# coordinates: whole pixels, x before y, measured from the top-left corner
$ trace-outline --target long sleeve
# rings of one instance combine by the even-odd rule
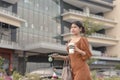
[[[92,54],[89,48],[89,44],[87,38],[84,37],[82,41],[82,50],[85,51],[86,55],[82,56],[82,59],[85,60],[89,59],[92,55]]]

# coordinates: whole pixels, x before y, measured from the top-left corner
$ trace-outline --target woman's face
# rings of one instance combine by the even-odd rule
[[[76,24],[72,24],[71,27],[70,32],[75,35],[78,34],[80,34],[81,30],[81,28],[79,28]]]

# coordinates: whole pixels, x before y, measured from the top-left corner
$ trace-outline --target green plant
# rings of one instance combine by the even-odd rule
[[[23,76],[18,73],[19,72],[14,71],[13,74],[13,80],[18,80],[23,77]]]
[[[85,34],[83,35],[87,36],[92,35],[90,34],[94,33],[99,30],[103,28],[100,27],[104,24],[100,23],[94,23],[94,21],[89,17],[88,17],[84,20],[83,21],[83,25],[85,28]]]
[[[115,69],[120,70],[120,64],[119,64],[115,66]]]
[[[98,59],[90,58],[92,59],[87,60],[88,65],[90,65]]]
[[[97,77],[97,72],[95,71],[93,71],[91,72],[92,80],[99,80]]]
[[[120,80],[120,76],[113,76],[115,77],[105,78],[103,79],[105,80]]]
[[[4,80],[3,74],[5,74],[5,70],[1,69],[0,70],[0,75],[1,73],[0,80]]]
[[[0,77],[0,80],[4,80],[4,78],[2,77]]]
[[[42,80],[40,75],[38,74],[26,74],[26,76],[25,77],[29,80]]]
[[[2,68],[4,61],[4,57],[3,59],[0,55],[0,68]]]

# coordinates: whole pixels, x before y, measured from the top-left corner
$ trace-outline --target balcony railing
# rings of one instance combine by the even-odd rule
[[[90,37],[94,37],[104,39],[110,39],[115,40],[117,38],[115,36],[111,36],[103,34],[95,33],[92,34],[88,36]]]
[[[80,15],[87,17],[91,17],[97,19],[106,21],[111,22],[116,22],[114,20],[105,18],[105,17],[93,14],[86,13],[82,11],[75,10],[71,9],[67,10],[64,10],[64,13],[68,12]]]
[[[14,40],[11,40],[11,36],[10,35],[6,35],[2,33],[0,33],[0,47],[9,48],[16,49],[20,48],[17,41],[16,40],[12,41]]]
[[[93,33],[87,37],[92,37],[104,39],[117,40],[115,36],[106,35],[104,34],[96,33]],[[64,34],[60,35],[62,36],[70,36],[72,34],[70,33],[66,33]]]
[[[102,56],[102,53],[99,51],[93,50],[91,51],[93,55],[94,56]]]
[[[60,41],[57,42],[57,39],[54,38],[56,34],[54,33],[53,33],[46,31],[38,30],[40,31],[36,30],[29,30],[29,31],[22,29],[20,29],[19,36],[19,38],[23,40],[24,44],[25,46],[25,44],[29,44],[41,42],[46,42],[53,43],[60,44]]]
[[[112,60],[110,59],[116,60],[120,60],[120,58],[116,57],[118,56],[113,56],[106,54],[108,53],[103,53],[100,51],[95,50],[91,50],[92,56],[93,58],[100,59],[107,59]]]
[[[71,9],[70,8],[68,12],[70,12],[78,14],[85,16],[88,16],[87,13],[80,11]]]
[[[58,38],[58,40],[53,37],[57,34],[53,33],[52,33],[45,31],[32,30],[30,31],[31,30],[28,31],[23,29],[19,29],[19,27],[16,32],[16,36],[14,35],[10,35],[12,34],[10,33],[7,35],[6,35],[2,33],[0,33],[0,47],[4,47],[7,48],[8,47],[9,48],[16,49],[20,48],[18,49],[23,49],[23,47],[29,47],[29,45],[37,46],[38,45],[41,43],[46,45],[49,46],[49,44],[54,45],[52,46],[56,45],[60,45],[58,46],[62,47],[65,45],[62,45],[60,40]],[[14,37],[15,39],[14,41],[13,39]],[[12,38],[10,37],[12,36]]]
[[[18,18],[19,19],[21,19],[20,16],[19,16],[16,14],[6,10],[4,8],[0,7],[0,13],[6,15]]]
[[[114,20],[105,18],[105,17],[97,15],[91,14],[90,13],[90,17],[100,19],[105,21],[114,22]]]

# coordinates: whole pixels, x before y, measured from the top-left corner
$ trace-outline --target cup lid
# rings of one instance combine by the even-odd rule
[[[71,45],[76,45],[73,43],[69,43],[68,46]]]

